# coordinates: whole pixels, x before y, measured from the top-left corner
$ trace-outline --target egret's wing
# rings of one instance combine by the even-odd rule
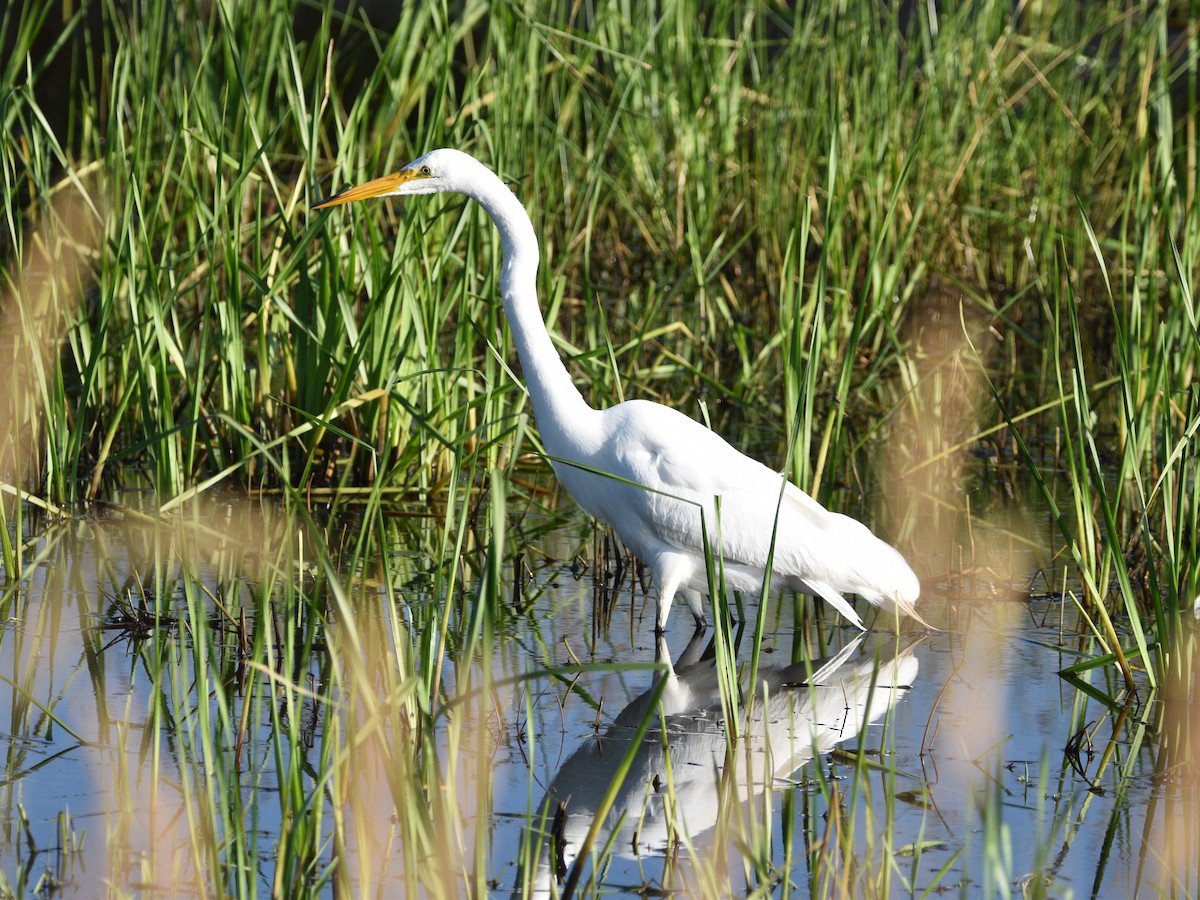
[[[629,401],[604,411],[603,439],[586,458],[590,473],[561,469],[558,473],[569,491],[586,510],[612,525],[625,542],[650,565],[673,554],[691,558],[693,579],[706,542],[721,556],[727,577],[742,590],[758,586],[770,558],[775,585],[817,594],[861,629],[861,620],[841,593],[856,593],[875,605],[905,612],[919,594],[919,583],[902,556],[857,520],[828,510],[775,471],[737,451],[714,432],[675,410],[645,401]]]
[[[841,593],[827,583],[809,578],[804,580],[809,588],[833,607],[846,619],[860,630],[865,631],[865,627],[861,619]]]
[[[778,510],[779,520],[776,557],[793,575],[820,580],[827,573],[821,557],[835,551],[829,532],[832,514],[796,486],[786,482],[778,473],[741,453],[709,429],[678,412],[647,403],[652,420],[637,414],[630,417],[625,459],[630,479],[651,489],[629,499],[631,510],[658,539],[686,551],[703,547],[704,532],[714,542],[719,521],[721,549],[725,561],[750,567],[765,567]],[[823,596],[834,592],[831,586],[809,582]],[[838,611],[849,607],[839,596]],[[622,404],[640,414],[636,403]],[[704,509],[703,527],[699,510]]]

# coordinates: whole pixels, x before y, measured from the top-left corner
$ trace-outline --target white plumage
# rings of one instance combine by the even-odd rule
[[[921,584],[900,553],[852,518],[830,511],[769,468],[739,452],[714,432],[677,411],[650,401],[632,400],[601,411],[589,407],[574,385],[545,328],[537,298],[538,243],[526,210],[510,189],[487,167],[461,151],[442,149],[428,153],[398,172],[342,192],[316,205],[316,209],[372,197],[447,192],[462,193],[482,204],[501,234],[503,258],[499,284],[539,430],[560,482],[587,512],[610,525],[629,549],[651,569],[657,592],[656,630],[664,629],[675,593],[682,593],[698,624],[706,621],[700,597],[708,593],[703,534],[722,560],[727,588],[758,593],[762,587],[778,506],[779,516],[772,575],[774,589],[788,588],[822,597],[860,629],[863,622],[842,595],[853,592],[886,611],[914,616]]]

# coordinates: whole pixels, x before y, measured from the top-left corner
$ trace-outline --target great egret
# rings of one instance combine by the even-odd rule
[[[535,289],[540,247],[527,211],[512,191],[487,167],[461,150],[439,149],[427,153],[399,171],[346,190],[316,204],[314,210],[370,198],[451,192],[468,196],[483,206],[501,235],[500,289],[543,443],[559,480],[584,510],[612,527],[621,539],[651,570],[657,593],[656,632],[664,630],[675,594],[681,592],[699,627],[707,624],[700,598],[709,591],[704,552],[705,538],[722,561],[726,587],[743,592],[761,592],[778,514],[771,583],[775,590],[786,588],[820,596],[861,630],[862,620],[841,594],[855,593],[889,613],[913,615],[921,584],[901,554],[856,520],[828,510],[775,471],[739,452],[708,428],[672,408],[644,400],[630,400],[604,410],[592,409],[579,393],[554,346],[542,318]]]

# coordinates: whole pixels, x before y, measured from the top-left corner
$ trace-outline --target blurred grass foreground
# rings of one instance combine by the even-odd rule
[[[549,329],[589,403],[648,396],[686,411],[784,471],[826,505],[865,520],[904,552],[925,584],[922,614],[985,658],[1008,651],[985,641],[974,612],[1059,600],[1073,625],[1053,638],[1076,720],[1097,705],[1123,798],[1143,748],[1156,752],[1146,834],[1165,835],[1143,890],[1196,895],[1198,735],[1192,610],[1200,593],[1197,455],[1200,9],[1189,3],[579,3],[282,3],[20,0],[0,10],[2,220],[0,229],[0,653],[7,707],[0,892],[46,896],[100,882],[115,897],[152,889],[209,896],[486,893],[516,872],[492,857],[490,760],[546,683],[571,693],[588,673],[663,674],[634,637],[615,663],[595,650],[616,604],[644,600],[637,571],[586,526],[558,547],[569,515],[542,456],[497,298],[498,241],[481,211],[460,198],[311,214],[316,199],[442,146],[465,148],[502,174],[529,209],[541,241],[540,291]],[[830,780],[826,835],[797,850],[755,820],[736,833],[745,883],[776,894],[880,895],[950,887],[946,868],[916,877],[924,844],[854,815]],[[561,648],[541,644],[537,610],[552,580],[526,576],[554,561],[602,586],[590,631]],[[50,827],[25,812],[23,780],[60,755],[77,758],[104,810],[84,828],[63,803]],[[758,685],[740,685],[734,668],[763,653],[761,630],[746,651],[722,625],[743,610],[729,597],[717,612],[724,715],[753,710]],[[979,800],[981,884],[998,896],[1018,884],[996,795]],[[796,657],[832,655],[810,610],[800,612]],[[1041,858],[1024,890],[1053,893],[1055,861]],[[688,888],[719,896],[730,877],[706,869]],[[1075,759],[1102,738],[1074,719]],[[89,843],[106,853],[106,872],[82,869]],[[601,891],[577,872],[555,887]],[[601,873],[612,846],[580,854]],[[65,700],[86,680],[86,712]],[[949,690],[947,708],[982,708]]]

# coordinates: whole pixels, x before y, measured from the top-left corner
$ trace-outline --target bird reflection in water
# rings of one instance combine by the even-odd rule
[[[663,639],[658,640],[657,661],[666,665],[651,687],[626,706],[602,735],[578,749],[559,769],[538,808],[539,816],[521,858],[537,861],[517,874],[516,893],[543,896],[580,876],[573,868],[644,720],[651,719],[606,817],[591,837],[590,848],[612,847],[612,853],[632,857],[670,852],[677,834],[693,838],[716,826],[723,802],[741,803],[788,782],[789,777],[812,758],[853,737],[892,708],[905,694],[917,675],[918,661],[913,652],[922,637],[901,646],[893,635],[872,652],[864,649],[861,635],[833,657],[759,670],[759,683],[767,686],[768,705],[757,702],[743,739],[732,748],[726,734],[717,670],[711,646],[699,631],[673,666]]]

